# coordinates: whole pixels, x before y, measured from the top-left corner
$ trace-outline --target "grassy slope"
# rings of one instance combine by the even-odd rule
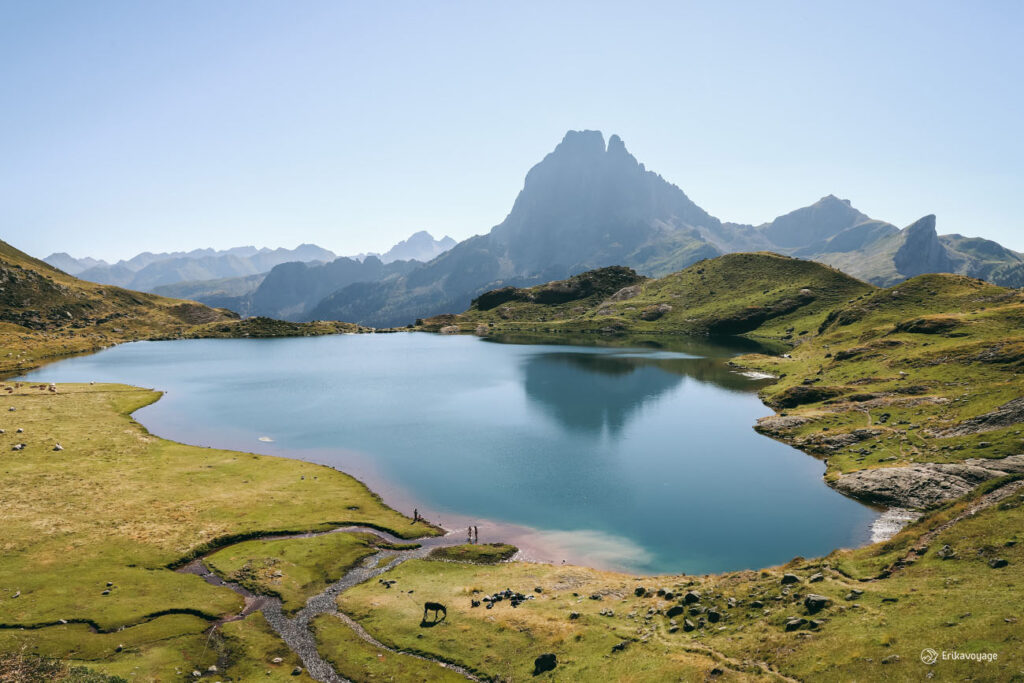
[[[201,304],[79,280],[0,241],[0,375],[10,375],[32,368],[47,360],[72,354],[93,351],[126,341],[196,337],[241,337],[302,336],[367,331],[359,326],[346,323],[296,324],[261,318],[239,321],[237,315],[223,309],[214,309]]]
[[[4,529],[0,545],[0,649],[10,651],[27,642],[45,654],[98,662],[105,669],[121,671],[116,662],[140,655],[148,671],[165,671],[167,666],[208,666],[212,661],[200,633],[214,617],[239,610],[242,600],[228,589],[211,586],[197,577],[167,568],[232,538],[266,532],[318,530],[345,524],[373,525],[403,536],[426,530],[386,506],[359,482],[333,469],[288,459],[188,446],[154,438],[127,415],[159,397],[156,392],[121,386],[60,385],[56,393],[23,386],[6,395],[3,425],[7,432],[0,436],[0,501]],[[88,623],[105,632],[129,627],[117,633],[90,633]],[[16,441],[28,444],[22,452],[10,450]],[[157,616],[170,610],[186,613]],[[65,450],[51,450],[58,441]]]
[[[616,301],[603,292],[599,295],[552,305],[527,301],[511,301],[488,310],[480,310],[478,305],[457,316],[425,321],[427,329],[433,323],[458,325],[462,330],[473,331],[480,325],[490,326],[493,331],[627,331],[631,333],[748,334],[759,337],[790,340],[811,335],[830,310],[875,288],[829,268],[806,261],[765,253],[733,254],[695,264],[686,269],[659,279],[640,281],[635,296]],[[553,283],[524,290],[528,297],[562,283]]]
[[[761,393],[768,405],[792,405],[785,412],[804,421],[789,427],[764,425],[765,432],[828,459],[829,477],[866,467],[903,465],[913,462],[954,462],[973,457],[996,458],[1022,452],[1021,424],[970,435],[942,438],[942,431],[972,417],[987,413],[1024,393],[1020,372],[1024,359],[1024,294],[972,279],[953,275],[923,275],[887,290],[879,290],[843,307],[813,341],[794,348],[790,358],[746,357],[736,361],[782,377]],[[868,426],[877,433],[864,440],[845,446],[833,446],[826,440]],[[816,402],[812,394],[801,398],[802,386],[821,389],[835,396]]]
[[[311,622],[318,642],[318,648],[324,658],[345,678],[362,683],[385,681],[400,681],[412,683],[436,683],[465,682],[464,677],[440,665],[410,656],[383,651],[361,639],[353,630],[332,615],[320,615]]]

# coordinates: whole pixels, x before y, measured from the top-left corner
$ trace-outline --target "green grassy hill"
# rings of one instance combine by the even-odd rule
[[[628,268],[614,267],[583,273],[567,280],[524,289],[506,288],[479,296],[467,312],[454,316],[440,316],[422,321],[424,330],[456,325],[460,330],[473,331],[482,325],[496,331],[552,331],[743,335],[786,340],[805,338],[813,334],[832,309],[875,290],[873,286],[817,263],[766,253],[740,253],[699,262],[685,269],[658,279],[642,278]]]

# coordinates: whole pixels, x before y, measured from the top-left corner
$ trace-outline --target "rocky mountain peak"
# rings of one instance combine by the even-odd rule
[[[936,230],[936,215],[927,215],[905,228],[901,234],[903,243],[894,255],[894,264],[899,273],[907,278],[931,272],[953,272],[955,267],[953,260],[939,239]]]

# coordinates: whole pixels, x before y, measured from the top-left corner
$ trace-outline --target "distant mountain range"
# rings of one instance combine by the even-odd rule
[[[333,252],[311,244],[303,244],[293,249],[272,249],[247,246],[224,250],[198,249],[188,252],[153,253],[145,252],[113,264],[91,258],[76,259],[65,253],[52,254],[43,260],[69,274],[88,281],[119,286],[140,291],[152,291],[157,287],[183,282],[249,276],[267,272],[279,264],[296,261],[330,261],[337,257]]]
[[[43,261],[81,279],[101,284],[109,284],[170,297],[192,299],[212,306],[229,308],[244,315],[288,316],[296,320],[328,294],[354,282],[374,281],[411,270],[416,263],[429,261],[456,244],[450,236],[436,241],[429,232],[420,230],[382,254],[362,254],[351,257],[337,257],[333,252],[311,244],[303,244],[293,249],[274,249],[245,246],[225,250],[199,249],[187,252],[154,253],[144,252],[132,258],[112,264],[93,258],[75,258],[66,253],[53,253]],[[264,289],[259,288],[269,272],[278,266],[284,266]]]
[[[371,283],[355,283],[330,294],[307,312],[303,318],[348,320],[374,326],[394,326],[441,313],[465,310],[475,296],[503,286],[521,287],[557,280],[605,265],[628,265],[643,275],[661,276],[706,258],[742,251],[771,251],[826,263],[873,284],[887,286],[925,272],[950,272],[988,279],[1004,286],[1024,286],[1024,256],[986,239],[936,234],[935,216],[926,216],[904,229],[859,213],[848,201],[831,195],[760,226],[721,222],[696,205],[682,190],[646,168],[631,155],[620,138],[613,135],[606,144],[599,131],[570,131],[555,149],[530,170],[507,218],[487,234],[469,238],[431,261],[403,275]]]
[[[437,241],[428,231],[418,231],[405,240],[399,242],[386,252],[382,254],[374,253],[364,253],[349,257],[361,261],[370,256],[376,256],[385,264],[401,260],[413,260],[423,262],[429,261],[455,246],[457,242],[448,235]]]

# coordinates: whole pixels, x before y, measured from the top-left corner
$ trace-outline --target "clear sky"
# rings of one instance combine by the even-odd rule
[[[423,2],[103,0],[0,0],[0,238],[41,257],[56,250],[111,259],[136,253],[249,244],[274,247],[313,242],[343,254],[384,249],[419,228],[461,239],[488,230],[506,216],[528,170],[572,128],[618,133],[639,160],[679,186],[702,207],[724,220],[758,224],[833,192],[869,215],[903,226],[928,213],[937,213],[939,231],[985,236],[1024,251],[1024,1],[646,2]]]

